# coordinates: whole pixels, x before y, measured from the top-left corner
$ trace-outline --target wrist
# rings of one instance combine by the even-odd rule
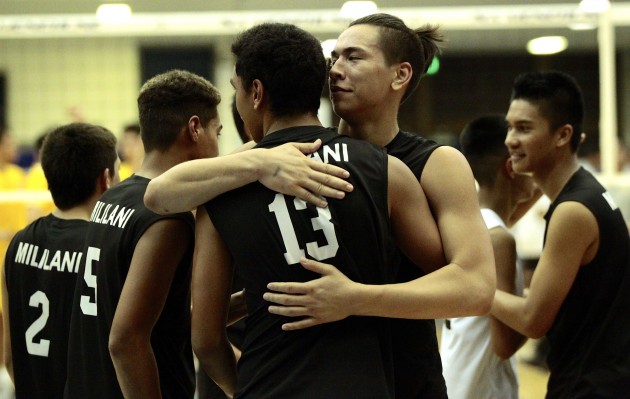
[[[254,181],[259,181],[265,177],[264,160],[263,149],[256,148],[243,153],[248,155],[249,159],[248,170],[252,177]]]
[[[352,282],[350,299],[348,302],[350,305],[351,315],[362,316],[378,316],[375,312],[375,305],[381,299],[379,299],[382,295],[382,285],[371,285]]]

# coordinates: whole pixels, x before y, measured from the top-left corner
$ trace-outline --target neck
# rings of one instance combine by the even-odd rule
[[[577,156],[573,153],[572,153],[552,162],[550,168],[546,169],[544,173],[533,172],[533,178],[535,182],[546,196],[553,202],[557,197],[562,189],[574,173],[578,170],[580,166],[577,160]]]
[[[83,203],[73,207],[65,210],[61,210],[57,208],[53,210],[52,214],[58,218],[68,220],[72,220],[76,219],[89,221],[94,207],[98,199],[102,193],[98,193],[98,195],[94,195],[88,200]]]
[[[383,115],[382,112],[378,117],[362,119],[361,118],[351,119],[341,119],[339,126],[339,133],[344,134],[356,139],[367,141],[379,147],[383,147],[390,143],[400,130],[398,124],[396,114]]]
[[[153,150],[145,154],[142,164],[135,174],[149,179],[153,179],[172,167],[178,164],[192,159],[184,152],[176,148],[176,143],[163,153],[157,150]]]
[[[302,126],[323,126],[316,115],[308,113],[309,114],[293,115],[280,117],[276,117],[270,114],[263,120],[263,130],[265,136],[276,131],[293,127]]]

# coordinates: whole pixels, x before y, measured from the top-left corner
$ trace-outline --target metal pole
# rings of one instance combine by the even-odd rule
[[[601,170],[604,175],[613,175],[617,173],[618,148],[617,135],[617,114],[616,91],[615,60],[615,28],[611,18],[611,10],[609,9],[599,15],[598,39],[599,49],[600,104],[600,140]]]

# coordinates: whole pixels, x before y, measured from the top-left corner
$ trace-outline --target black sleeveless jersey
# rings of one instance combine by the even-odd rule
[[[447,398],[446,387],[442,373],[442,366],[434,320],[391,319],[392,328],[396,387],[396,397],[406,399],[440,399]],[[406,164],[420,181],[425,166],[433,151],[440,146],[436,142],[411,133],[400,131],[390,143],[385,147],[389,155],[398,158]],[[401,254],[402,260],[396,282],[407,282],[423,276],[424,272],[409,259]]]
[[[263,138],[257,147],[268,148],[288,142],[311,142],[320,137],[324,145],[313,155],[316,159],[348,169],[354,190],[342,200],[328,199],[328,208],[317,208],[298,199],[273,192],[256,182],[220,196],[206,204],[210,217],[234,258],[237,272],[244,281],[248,314],[242,357],[238,364],[238,384],[236,398],[278,398],[289,399],[328,398],[393,398],[391,347],[388,318],[354,317],[298,331],[283,332],[280,325],[291,320],[267,312],[270,304],[262,299],[267,283],[275,281],[307,281],[318,277],[298,264],[301,255],[333,264],[352,280],[369,284],[381,284],[393,281],[397,264],[395,248],[391,239],[387,200],[387,156],[382,149],[320,127],[306,126],[277,131]]]
[[[183,220],[190,225],[192,235],[194,221],[191,212],[167,216],[155,214],[144,206],[143,197],[150,179],[134,175],[106,191],[96,204],[87,230],[84,259],[80,266],[73,302],[68,355],[68,375],[64,397],[80,399],[102,399],[123,398],[108,348],[109,334],[116,309],[137,242],[153,223],[166,218],[174,218]],[[192,398],[194,394],[194,371],[190,338],[190,283],[193,246],[191,242],[187,255],[175,273],[171,288],[163,310],[153,330],[151,341],[157,364],[163,398]]]
[[[15,235],[8,248],[5,260],[5,272],[9,303],[11,346],[16,394],[16,398],[43,399],[62,398],[66,377],[68,334],[73,294],[80,262],[84,258],[83,250],[88,221],[74,219],[70,220],[60,219],[51,214],[35,221]]]
[[[598,252],[591,263],[581,266],[574,282],[557,315],[547,335],[550,345],[548,360],[550,371],[547,398],[565,398],[570,399],[588,397],[617,398],[630,398],[630,247],[628,230],[619,209],[605,189],[588,171],[580,168],[570,179],[550,207],[545,217],[548,223],[557,205],[567,201],[579,202],[588,208],[597,220],[600,236]]]

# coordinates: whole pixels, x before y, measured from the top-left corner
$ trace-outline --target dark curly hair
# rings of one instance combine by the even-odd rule
[[[268,99],[272,113],[277,116],[293,115],[307,113],[317,113],[320,103],[320,98],[326,81],[327,71],[326,63],[320,41],[309,33],[291,24],[275,23],[263,23],[247,30],[238,35],[230,48],[236,59],[235,70],[246,90],[250,89],[253,81],[257,79],[262,82],[268,94]]]
[[[144,147],[146,152],[154,150],[165,151],[172,145],[181,129],[193,115],[198,116],[204,126],[217,116],[217,106],[221,100],[220,94],[216,88],[204,78],[188,71],[180,70],[171,70],[149,79],[142,87],[138,97],[139,119]]]

